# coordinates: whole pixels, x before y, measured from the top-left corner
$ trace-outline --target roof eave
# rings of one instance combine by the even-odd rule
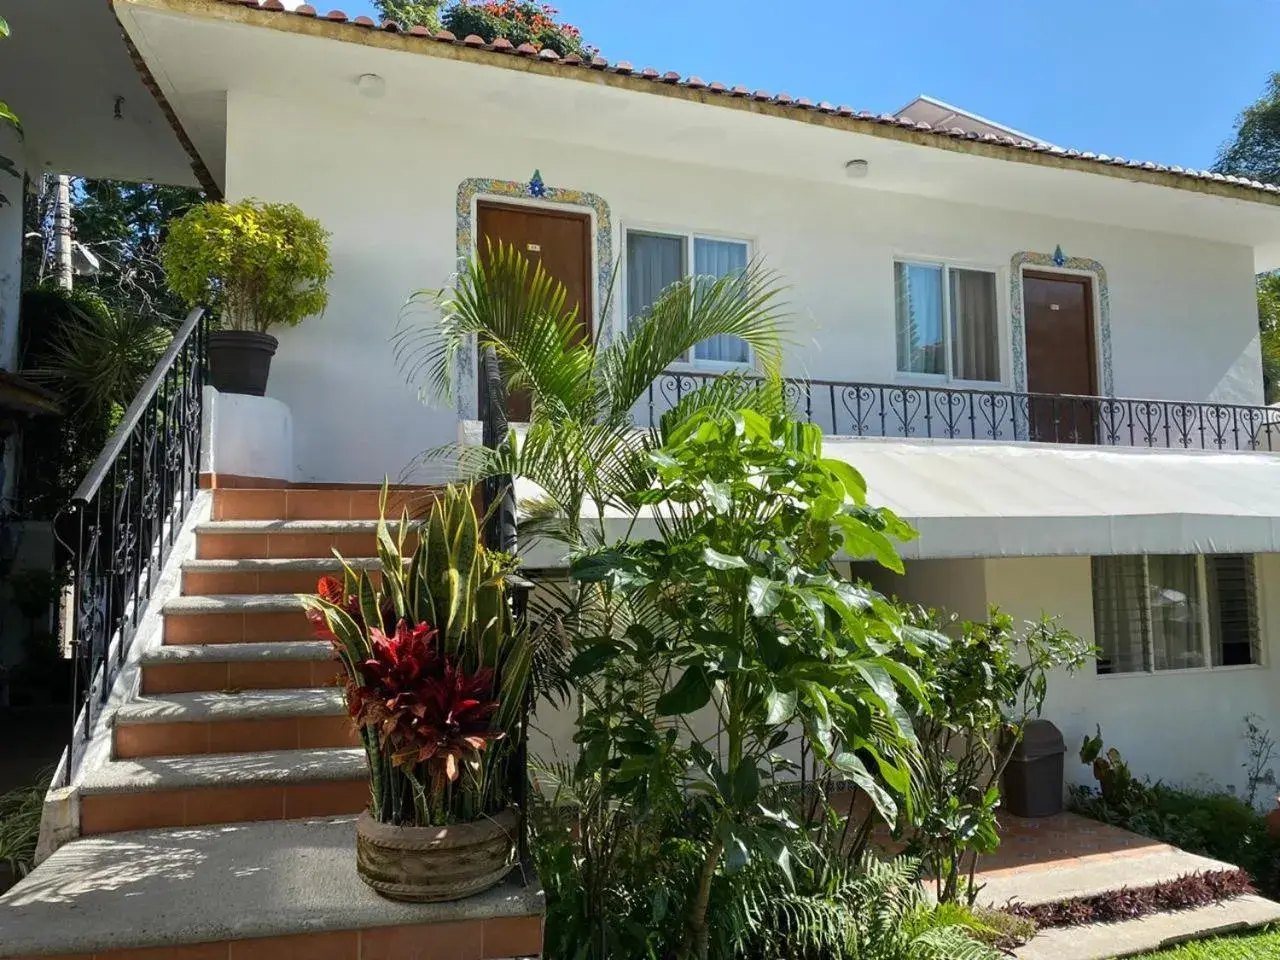
[[[309,5],[289,12],[276,0],[202,0],[111,0],[113,6],[155,10],[270,30],[577,81],[763,115],[979,157],[1083,173],[1271,206],[1280,206],[1280,187],[1240,178],[1070,150],[1048,144],[940,130],[889,114],[871,114],[840,106],[714,84],[647,69],[638,73],[628,62],[610,64],[600,58],[587,62],[523,48],[485,44],[478,36],[459,40],[445,30],[434,34],[418,26],[407,31],[389,20],[380,26],[366,16],[350,20],[339,12],[320,17]],[[162,106],[170,113],[160,91],[155,89]],[[154,85],[147,72],[143,79]]]

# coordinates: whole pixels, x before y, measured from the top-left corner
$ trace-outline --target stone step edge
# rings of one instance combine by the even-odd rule
[[[378,525],[378,520],[238,520],[204,521],[197,525],[196,534],[309,534],[374,533]],[[415,530],[421,525],[421,521],[410,521],[409,530]],[[399,521],[389,521],[387,525],[393,531],[399,527]]]
[[[303,609],[303,603],[298,594],[207,594],[178,596],[167,601],[162,608],[165,616],[185,615],[228,614],[260,612],[285,612]]]
[[[301,688],[245,691],[238,693],[208,691],[166,694],[142,694],[123,704],[115,714],[114,722],[117,727],[172,723],[231,722],[262,719],[283,719],[340,716],[346,714],[345,696],[340,688]]]
[[[84,837],[66,844],[0,899],[5,934],[0,939],[0,957],[43,955],[83,955],[154,947],[173,952],[191,944],[433,923],[541,916],[545,906],[535,873],[517,867],[508,882],[476,896],[450,903],[410,904],[382,898],[360,880],[355,869],[355,817],[235,823],[204,827],[167,828]],[[115,895],[105,895],[102,878],[111,878]]]
[[[368,777],[367,762],[362,748],[321,748],[302,750],[281,750],[231,754],[209,754],[112,760],[86,776],[80,788],[81,796],[123,795],[175,790],[296,784],[364,779]]]
[[[190,558],[182,563],[183,572],[206,573],[261,572],[281,572],[323,570],[342,570],[343,563],[334,556],[306,558],[276,558],[212,559]],[[381,568],[381,560],[373,557],[345,558],[346,564],[356,569]]]
[[[1255,895],[1248,895],[1201,907],[1151,915],[1142,918],[1114,923],[1094,924],[1046,929],[1013,953],[1017,960],[1104,960],[1133,957],[1168,949],[1189,941],[1242,932],[1263,927],[1280,920],[1280,904]]]
[[[325,661],[334,659],[333,647],[326,640],[310,641],[281,641],[194,645],[164,645],[142,652],[140,659],[142,666],[205,663],[295,661]]]

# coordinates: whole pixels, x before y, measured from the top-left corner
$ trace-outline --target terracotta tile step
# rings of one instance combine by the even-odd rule
[[[382,898],[360,881],[355,869],[355,826],[351,817],[145,831],[85,837],[63,846],[18,885],[0,897],[4,934],[0,939],[0,957],[57,956],[122,960],[407,960],[492,960],[541,954],[542,893],[531,870],[527,887],[518,868],[508,882],[474,897],[452,903],[406,904]]]
[[[330,645],[323,641],[249,643],[208,645],[163,646],[145,652],[141,659],[142,675],[141,690],[144,695],[154,695],[193,692],[311,688],[334,686],[339,682],[342,667],[335,661]]]
[[[375,519],[379,516],[380,488],[310,487],[292,487],[277,489],[218,489],[214,491],[212,520],[322,520]],[[398,518],[406,508],[413,517],[425,515],[442,488],[427,486],[416,488],[398,488],[388,491],[387,517]]]
[[[294,594],[238,594],[240,595],[179,596],[163,605],[165,645],[216,644],[302,640],[313,636],[313,629],[306,618],[302,601]]]
[[[331,556],[326,558],[238,559],[190,559],[183,564],[182,589],[185,595],[290,594],[314,592],[319,577],[326,575],[342,576],[342,564]],[[371,569],[376,580],[380,566],[378,559],[367,558],[348,558],[347,562],[355,569]]]
[[[363,749],[288,750],[232,754],[158,757],[113,760],[88,774],[81,787],[80,819],[82,835],[155,828],[338,815],[359,812],[368,802],[367,768]]]
[[[376,556],[376,520],[238,520],[234,521],[208,521],[197,525],[196,557],[200,559],[244,559],[329,558],[335,549],[346,558]],[[416,543],[416,536],[411,534],[407,541],[410,547]]]
[[[249,690],[241,693],[203,692],[139,697],[123,705],[115,716],[114,745],[116,758],[128,758],[360,746],[359,737],[347,714],[342,690],[334,689]]]

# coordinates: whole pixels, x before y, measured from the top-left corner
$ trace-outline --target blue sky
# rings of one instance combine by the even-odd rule
[[[1260,94],[1270,71],[1280,71],[1280,0],[967,0],[856,0],[791,3],[736,0],[552,0],[607,58],[758,88],[879,111],[892,111],[923,92],[1062,145],[1138,159],[1197,167],[1209,166],[1240,110]],[[338,2],[351,15],[372,12],[372,0]]]

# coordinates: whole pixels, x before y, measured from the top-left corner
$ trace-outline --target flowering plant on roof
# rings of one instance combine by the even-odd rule
[[[545,3],[522,0],[464,0],[448,8],[443,15],[443,25],[460,39],[475,34],[489,43],[502,36],[517,47],[526,43],[538,50],[549,49],[564,57],[572,54],[589,60],[593,51],[584,45],[580,29],[558,20],[559,10]]]
[[[369,762],[371,789],[370,815],[380,823],[422,826],[468,822],[496,814],[512,804],[510,766],[523,735],[525,693],[531,666],[531,646],[512,616],[504,587],[514,561],[483,546],[470,488],[449,488],[432,506],[426,520],[411,522],[406,509],[397,524],[386,522],[386,489],[376,535],[378,563],[373,571],[344,562],[343,577],[321,577],[315,594],[302,598],[316,635],[331,642],[345,670],[347,709],[357,725]]]

